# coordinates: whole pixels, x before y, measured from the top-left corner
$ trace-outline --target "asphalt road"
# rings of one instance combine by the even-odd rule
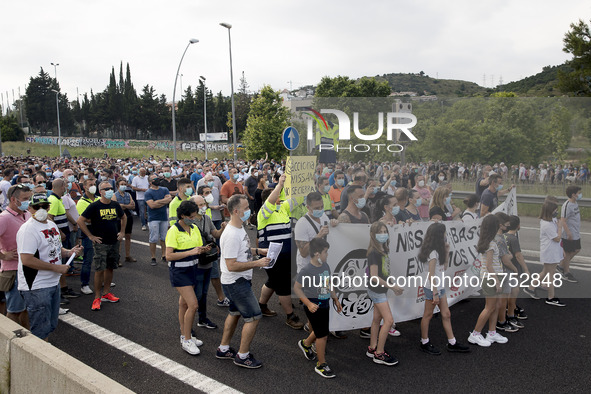
[[[91,311],[92,295],[71,300],[70,311],[75,314],[189,368],[242,392],[254,393],[263,392],[426,392],[496,392],[517,390],[521,392],[587,392],[591,383],[591,327],[589,290],[586,299],[566,299],[566,308],[553,307],[528,297],[518,301],[531,317],[524,322],[526,328],[516,333],[508,333],[509,343],[483,348],[471,345],[471,354],[444,353],[440,356],[431,356],[419,351],[420,320],[401,323],[397,326],[403,336],[388,339],[386,349],[400,360],[399,366],[389,367],[375,364],[364,355],[369,340],[359,338],[358,331],[349,333],[349,338],[342,340],[329,338],[327,360],[337,375],[336,379],[323,379],[313,371],[314,363],[306,360],[297,346],[297,341],[305,336],[304,331],[296,331],[284,324],[284,315],[261,319],[252,347],[253,354],[264,363],[259,370],[248,370],[237,367],[230,361],[213,357],[220,340],[227,309],[215,306],[215,293],[210,286],[208,316],[221,327],[213,331],[195,327],[204,344],[199,356],[190,356],[180,348],[177,313],[178,294],[170,285],[167,266],[161,262],[155,267],[150,266],[148,246],[133,243],[132,254],[139,260],[116,271],[114,294],[122,299],[118,304],[104,304],[100,312]],[[144,393],[197,392],[194,388],[64,322],[60,322],[56,331],[49,337],[52,344],[136,392]],[[452,321],[456,338],[464,344],[484,304],[483,299],[469,299],[452,307]],[[581,283],[564,285],[574,288],[591,289],[591,264],[580,264],[573,272]],[[443,349],[446,340],[439,318],[433,318],[430,334],[431,342]],[[539,250],[538,233],[525,229],[521,233],[523,249]],[[591,223],[584,223],[583,256],[590,257]],[[257,296],[266,278],[265,273],[255,269],[253,284]],[[147,242],[148,233],[141,231],[136,217],[134,240]],[[523,219],[522,227],[537,227],[537,219]],[[79,290],[79,277],[68,277],[69,286]],[[539,272],[542,267],[529,258],[531,272]],[[273,297],[268,306],[280,312],[277,299]],[[305,317],[299,305],[296,313]],[[238,348],[237,336],[231,345]]]

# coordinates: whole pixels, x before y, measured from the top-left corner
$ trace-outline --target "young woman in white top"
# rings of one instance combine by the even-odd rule
[[[474,329],[468,338],[468,342],[484,347],[489,347],[493,342],[502,343],[507,343],[508,339],[497,333],[496,328],[498,313],[502,299],[498,296],[502,291],[502,277],[498,275],[503,273],[502,264],[499,255],[499,249],[494,239],[500,227],[499,219],[494,215],[486,215],[481,223],[480,236],[477,246],[477,250],[481,264],[480,271],[482,282],[482,293],[486,298],[485,306],[478,318]],[[482,330],[488,320],[489,328],[486,338],[481,335]]]
[[[548,291],[548,298],[545,299],[546,304],[557,306],[565,306],[565,304],[555,297],[555,286],[554,288],[556,268],[563,258],[563,250],[560,244],[562,236],[562,226],[559,226],[557,220],[558,205],[553,201],[547,199],[542,206],[540,218],[540,260],[544,265],[542,272],[539,275],[539,280],[532,279],[528,288],[523,290],[534,299],[539,299],[537,288],[541,284],[547,285]]]
[[[451,314],[445,293],[444,282],[445,269],[448,263],[449,257],[449,245],[446,239],[446,226],[442,223],[433,223],[428,228],[418,256],[419,261],[428,264],[428,273],[426,285],[423,287],[425,295],[424,312],[421,322],[421,350],[429,354],[436,355],[441,355],[440,351],[430,342],[428,333],[430,324],[435,306],[439,306],[441,313],[442,323],[448,339],[447,350],[451,352],[470,352],[469,348],[457,342],[453,333],[451,322]]]
[[[461,213],[461,218],[464,222],[478,219],[479,205],[480,198],[475,194],[471,194],[462,201],[466,206],[466,208],[462,214]]]

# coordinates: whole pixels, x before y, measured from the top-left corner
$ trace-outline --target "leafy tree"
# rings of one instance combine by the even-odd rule
[[[590,27],[583,20],[579,20],[577,24],[573,23],[570,26],[571,30],[566,33],[563,42],[564,44],[563,51],[572,55],[574,57],[566,63],[573,69],[569,72],[559,71],[558,75],[559,79],[559,86],[560,90],[566,93],[571,93],[577,96],[591,96],[591,34]]]
[[[550,120],[550,137],[552,152],[555,157],[560,160],[564,160],[566,157],[566,149],[571,141],[570,122],[571,118],[568,110],[563,106],[561,105],[553,110]]]
[[[288,109],[283,105],[278,91],[274,91],[270,86],[265,85],[261,90],[258,96],[253,100],[247,121],[247,125],[244,135],[243,143],[246,149],[246,154],[248,159],[264,157],[266,152],[271,157],[277,160],[286,156],[287,152],[281,141],[281,136],[282,132],[289,124],[290,114]]]
[[[316,97],[386,97],[392,92],[388,82],[379,82],[374,78],[364,77],[356,81],[346,76],[338,76],[334,78],[323,77],[316,89],[315,94]]]
[[[0,117],[0,126],[1,138],[2,142],[11,141],[24,141],[24,132],[20,126],[19,128],[17,117],[12,115],[10,116],[4,116]]]

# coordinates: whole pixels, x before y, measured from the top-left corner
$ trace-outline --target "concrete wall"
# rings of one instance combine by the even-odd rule
[[[127,393],[133,393],[125,387],[44,341],[36,337],[20,326],[4,316],[0,314],[0,393]],[[23,336],[19,337],[15,332],[22,329]]]

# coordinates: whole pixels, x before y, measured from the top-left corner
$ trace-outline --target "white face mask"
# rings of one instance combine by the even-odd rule
[[[204,207],[199,208],[199,214],[203,216],[204,215],[206,214],[207,209],[208,208],[204,206]]]
[[[89,193],[93,195],[95,195],[97,190],[96,187],[97,186],[93,186],[89,187]]]
[[[418,182],[418,186],[420,187],[424,187],[425,186],[425,182],[422,180]]]
[[[34,215],[35,219],[41,222],[43,222],[46,220],[47,220],[48,215],[48,211],[44,209],[38,209],[35,213]]]
[[[205,198],[204,198],[206,202],[206,203],[211,204],[214,200],[214,198],[212,194],[207,195]]]

